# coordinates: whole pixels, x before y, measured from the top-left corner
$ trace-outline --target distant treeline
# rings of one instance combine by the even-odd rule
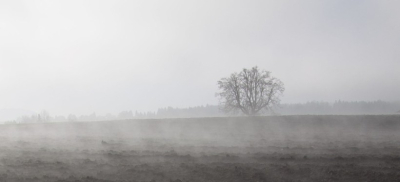
[[[400,102],[396,102],[374,101],[370,102],[362,101],[358,102],[356,101],[352,102],[344,101],[337,101],[333,103],[325,102],[310,102],[298,104],[283,104],[276,106],[263,115],[343,115],[386,114],[400,114]],[[185,108],[174,108],[170,107],[166,108],[161,108],[155,113],[148,115],[146,113],[140,114],[136,114],[137,117],[155,117],[164,118],[187,117],[211,117],[226,116],[219,108],[217,105],[208,105],[204,106]]]
[[[96,115],[96,113],[78,116],[71,114],[67,116],[50,116],[49,112],[43,111],[39,114],[34,114],[30,116],[23,116],[12,122],[24,123],[62,121],[96,121],[113,120],[134,119],[157,118],[181,118],[204,117],[217,117],[228,116],[220,110],[217,105],[207,105],[205,106],[201,106],[185,108],[175,108],[171,107],[163,108],[159,108],[156,112],[123,111],[116,115],[111,114],[101,115]],[[367,102],[363,101],[359,102],[337,101],[333,103],[323,102],[310,102],[299,104],[282,104],[273,108],[268,112],[263,115],[342,115],[387,114],[400,114],[400,102],[391,102],[379,101]]]
[[[369,102],[361,101],[359,102],[337,101],[333,103],[323,102],[309,102],[301,104],[283,104],[273,109],[275,113],[285,115],[303,115],[307,114],[328,115],[348,115],[371,114],[400,114],[400,102],[395,102],[375,101]]]

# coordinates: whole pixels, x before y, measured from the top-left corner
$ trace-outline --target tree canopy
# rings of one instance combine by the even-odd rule
[[[280,102],[279,96],[284,93],[284,85],[279,79],[272,77],[269,71],[262,70],[260,71],[257,66],[250,69],[244,69],[238,73],[234,73],[229,76],[218,81],[220,92],[216,94],[220,99],[220,104],[224,112],[230,113],[234,113],[241,112],[246,115],[257,115],[264,111],[268,110],[272,106]]]

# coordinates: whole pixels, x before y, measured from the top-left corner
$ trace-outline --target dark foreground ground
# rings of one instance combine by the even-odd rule
[[[6,125],[0,126],[0,181],[53,182],[108,182],[127,181],[144,182],[219,181],[260,181],[400,181],[400,116],[278,116],[274,117],[177,119],[116,121],[79,123],[53,123]]]

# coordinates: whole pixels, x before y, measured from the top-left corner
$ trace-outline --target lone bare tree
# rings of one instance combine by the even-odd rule
[[[250,115],[251,116],[260,114],[263,111],[267,111],[272,106],[280,102],[279,96],[284,92],[284,85],[279,79],[272,77],[270,72],[264,70],[260,71],[257,66],[250,69],[244,69],[239,73],[234,73],[229,76],[231,77],[223,78],[218,81],[219,89],[222,91],[216,94],[220,99],[220,104],[225,112],[230,113],[236,113],[239,111],[246,115]]]

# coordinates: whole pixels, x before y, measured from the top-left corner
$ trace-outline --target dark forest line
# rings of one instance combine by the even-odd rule
[[[87,121],[102,121],[115,120],[138,119],[177,118],[191,118],[214,117],[218,117],[241,116],[241,114],[226,114],[222,112],[218,105],[206,105],[204,106],[200,106],[184,108],[177,108],[171,107],[159,108],[157,111],[149,112],[131,111],[131,110],[121,112],[115,115],[111,114],[101,115],[94,113],[87,115],[82,115],[78,116],[73,114],[66,116],[53,116],[45,111],[30,115],[25,115],[6,123],[33,123],[44,122]],[[341,101],[337,101],[333,103],[325,102],[311,102],[295,104],[281,104],[270,109],[266,112],[265,112],[260,115],[387,115],[400,114],[400,102],[373,101],[371,102],[361,101],[357,102]]]

